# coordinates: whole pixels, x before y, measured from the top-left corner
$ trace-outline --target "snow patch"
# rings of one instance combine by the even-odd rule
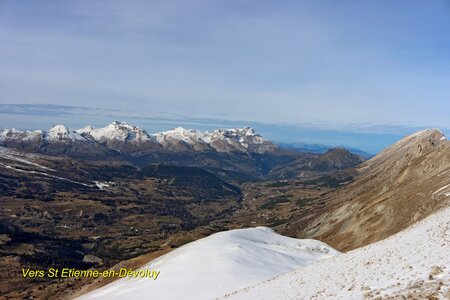
[[[45,170],[50,171],[55,171],[55,170],[27,160],[24,158],[18,157],[16,152],[9,149],[8,148],[0,147],[0,158],[3,158],[9,160],[15,161],[20,163],[29,165],[35,167]],[[22,156],[26,157],[26,154],[22,154]]]
[[[66,178],[61,177],[44,172],[32,170],[26,170],[14,167],[14,166],[7,165],[3,163],[0,162],[0,166],[19,172],[23,173],[40,175],[43,176],[52,178],[65,181],[84,186],[89,187],[95,187],[92,185],[76,181],[71,180]]]
[[[448,184],[444,186],[439,189],[432,194],[432,196],[434,196],[438,194],[448,188],[450,188],[450,184]]]
[[[105,182],[93,181],[95,185],[96,186],[101,190],[105,190],[105,189],[110,187],[115,184],[113,183],[115,182]]]

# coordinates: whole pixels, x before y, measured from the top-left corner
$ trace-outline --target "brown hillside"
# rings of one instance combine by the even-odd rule
[[[343,187],[324,196],[320,203],[326,207],[306,216],[299,216],[298,220],[279,229],[284,233],[304,237],[315,238],[325,242],[340,250],[347,251],[383,239],[407,227],[449,203],[450,195],[450,143],[438,129],[432,129],[418,132],[401,140],[371,159],[360,165],[358,169],[359,174],[354,181]]]

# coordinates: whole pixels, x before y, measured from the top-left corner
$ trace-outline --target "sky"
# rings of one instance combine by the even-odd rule
[[[13,127],[21,129],[44,129],[56,123],[63,123],[74,128],[89,124],[104,126],[115,120],[128,121],[153,132],[180,126],[202,129],[250,125],[272,140],[284,142],[302,142],[356,147],[374,153],[401,137],[422,128],[436,127],[450,133],[450,1],[315,1],[218,0],[212,1],[138,1],[100,0],[94,1],[0,0],[0,127]]]

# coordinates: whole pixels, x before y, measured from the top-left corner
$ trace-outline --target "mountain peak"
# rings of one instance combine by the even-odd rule
[[[2,138],[6,138],[14,136],[17,134],[22,134],[23,132],[18,130],[14,128],[9,128],[11,129],[2,129],[0,132],[0,137]]]
[[[55,125],[54,125],[50,128],[49,133],[56,133],[67,134],[69,133],[69,129],[63,125],[59,124]]]
[[[418,138],[420,139],[429,138],[441,140],[443,136],[445,139],[445,136],[443,132],[440,129],[436,128],[431,128],[433,129],[427,129],[418,131],[404,138],[403,140],[406,139]]]
[[[411,149],[415,147],[421,150],[419,151],[421,152],[426,149],[430,149],[434,147],[440,143],[440,141],[446,140],[446,138],[442,131],[436,128],[432,129],[429,129],[418,131],[410,135],[405,137],[381,153],[386,151],[393,150],[398,151]]]
[[[139,127],[130,124],[126,122],[115,121],[113,122],[108,126],[122,127],[129,128],[137,128]]]
[[[90,125],[87,125],[75,131],[81,134],[84,133],[88,133],[96,129],[94,127]]]
[[[243,135],[250,136],[255,135],[255,131],[252,127],[247,126],[245,127],[237,130],[241,132],[242,132]]]
[[[146,131],[138,127],[125,122],[114,121],[110,124],[102,128],[95,129],[91,126],[87,126],[79,130],[79,132],[87,133],[93,137],[97,141],[103,142],[106,141],[136,142],[141,142],[151,140],[150,136],[146,132]]]
[[[214,131],[217,132],[218,132],[231,137],[240,136],[252,136],[256,135],[255,130],[252,128],[248,126],[240,128],[224,129],[218,129]]]
[[[428,129],[419,131],[405,137],[389,147],[385,149],[374,157],[366,162],[364,169],[374,165],[378,165],[382,164],[386,161],[390,161],[389,166],[392,170],[394,165],[401,166],[407,165],[417,158],[432,157],[442,152],[442,147],[448,149],[448,142],[441,130],[435,128],[433,129]]]
[[[199,131],[191,129],[186,129],[182,127],[177,127],[166,131],[157,133],[153,135],[157,141],[161,144],[165,146],[169,146],[169,148],[173,148],[175,145],[173,144],[180,141],[195,148],[195,146],[201,145],[205,145],[205,134]]]
[[[341,147],[333,147],[335,148],[331,148],[326,151],[325,154],[330,153],[344,154],[351,153],[348,149]]]
[[[74,131],[69,130],[66,126],[58,124],[59,125],[53,125],[48,132],[48,136],[47,139],[51,141],[64,140],[68,139],[73,141],[76,140],[86,140],[80,134]]]
[[[196,133],[199,131],[192,129],[187,129],[183,127],[177,127],[172,129],[168,131],[165,132],[172,132],[180,134]]]

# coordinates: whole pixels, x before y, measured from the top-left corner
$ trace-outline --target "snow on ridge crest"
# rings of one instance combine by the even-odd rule
[[[193,145],[192,144],[204,142],[205,133],[192,129],[186,129],[182,127],[177,127],[170,130],[157,133],[153,134],[153,135],[158,142],[164,145],[168,142],[168,139],[180,140],[189,144]]]
[[[95,128],[90,125],[88,125],[76,131],[82,134],[87,134],[91,136],[94,140],[102,142],[105,141],[115,141],[130,142],[128,141],[137,142],[143,142],[153,140],[150,136],[146,131],[142,129],[137,126],[131,125],[125,122],[114,121],[114,122],[102,128]]]
[[[14,128],[10,128],[12,129],[2,129],[0,132],[0,138],[4,138],[13,137],[18,135],[22,135],[39,134],[43,134],[43,131],[39,130],[31,131],[21,131]]]
[[[178,151],[183,149],[188,150],[227,152],[232,152],[236,151],[261,153],[274,151],[276,146],[255,132],[254,128],[248,127],[229,129],[218,129],[211,131],[201,131],[193,129],[186,129],[182,127],[177,127],[166,131],[150,134],[139,127],[125,122],[114,121],[110,124],[102,128],[98,128],[88,125],[77,130],[72,130],[63,125],[55,125],[47,131],[28,131],[24,132],[14,129],[8,129],[0,130],[0,141],[16,140],[31,141],[38,139],[46,140],[53,142],[75,141],[108,143],[112,142],[141,144],[151,143],[158,144],[167,149]]]
[[[68,128],[63,125],[54,125],[48,132],[45,136],[48,140],[52,141],[57,140],[63,140],[68,139],[73,141],[76,140],[85,140],[85,138],[81,136],[81,135],[74,131],[69,130]]]
[[[21,131],[14,128],[10,129],[3,129],[0,133],[0,141],[14,140],[31,141],[36,139],[40,139],[45,140],[52,142],[65,140],[69,140],[73,141],[78,140],[84,140],[86,139],[76,132],[71,130],[66,127],[62,125],[55,125],[50,128],[48,132],[40,131],[42,130],[28,131]]]
[[[169,145],[173,142],[180,141],[192,146],[197,146],[202,145],[219,152],[238,151],[249,151],[262,153],[268,151],[273,151],[276,146],[271,143],[260,135],[255,133],[254,129],[250,127],[237,128],[233,129],[217,129],[213,131],[206,131],[204,132],[192,129],[186,129],[182,127],[178,127],[167,131],[152,134],[158,142],[164,146]]]

